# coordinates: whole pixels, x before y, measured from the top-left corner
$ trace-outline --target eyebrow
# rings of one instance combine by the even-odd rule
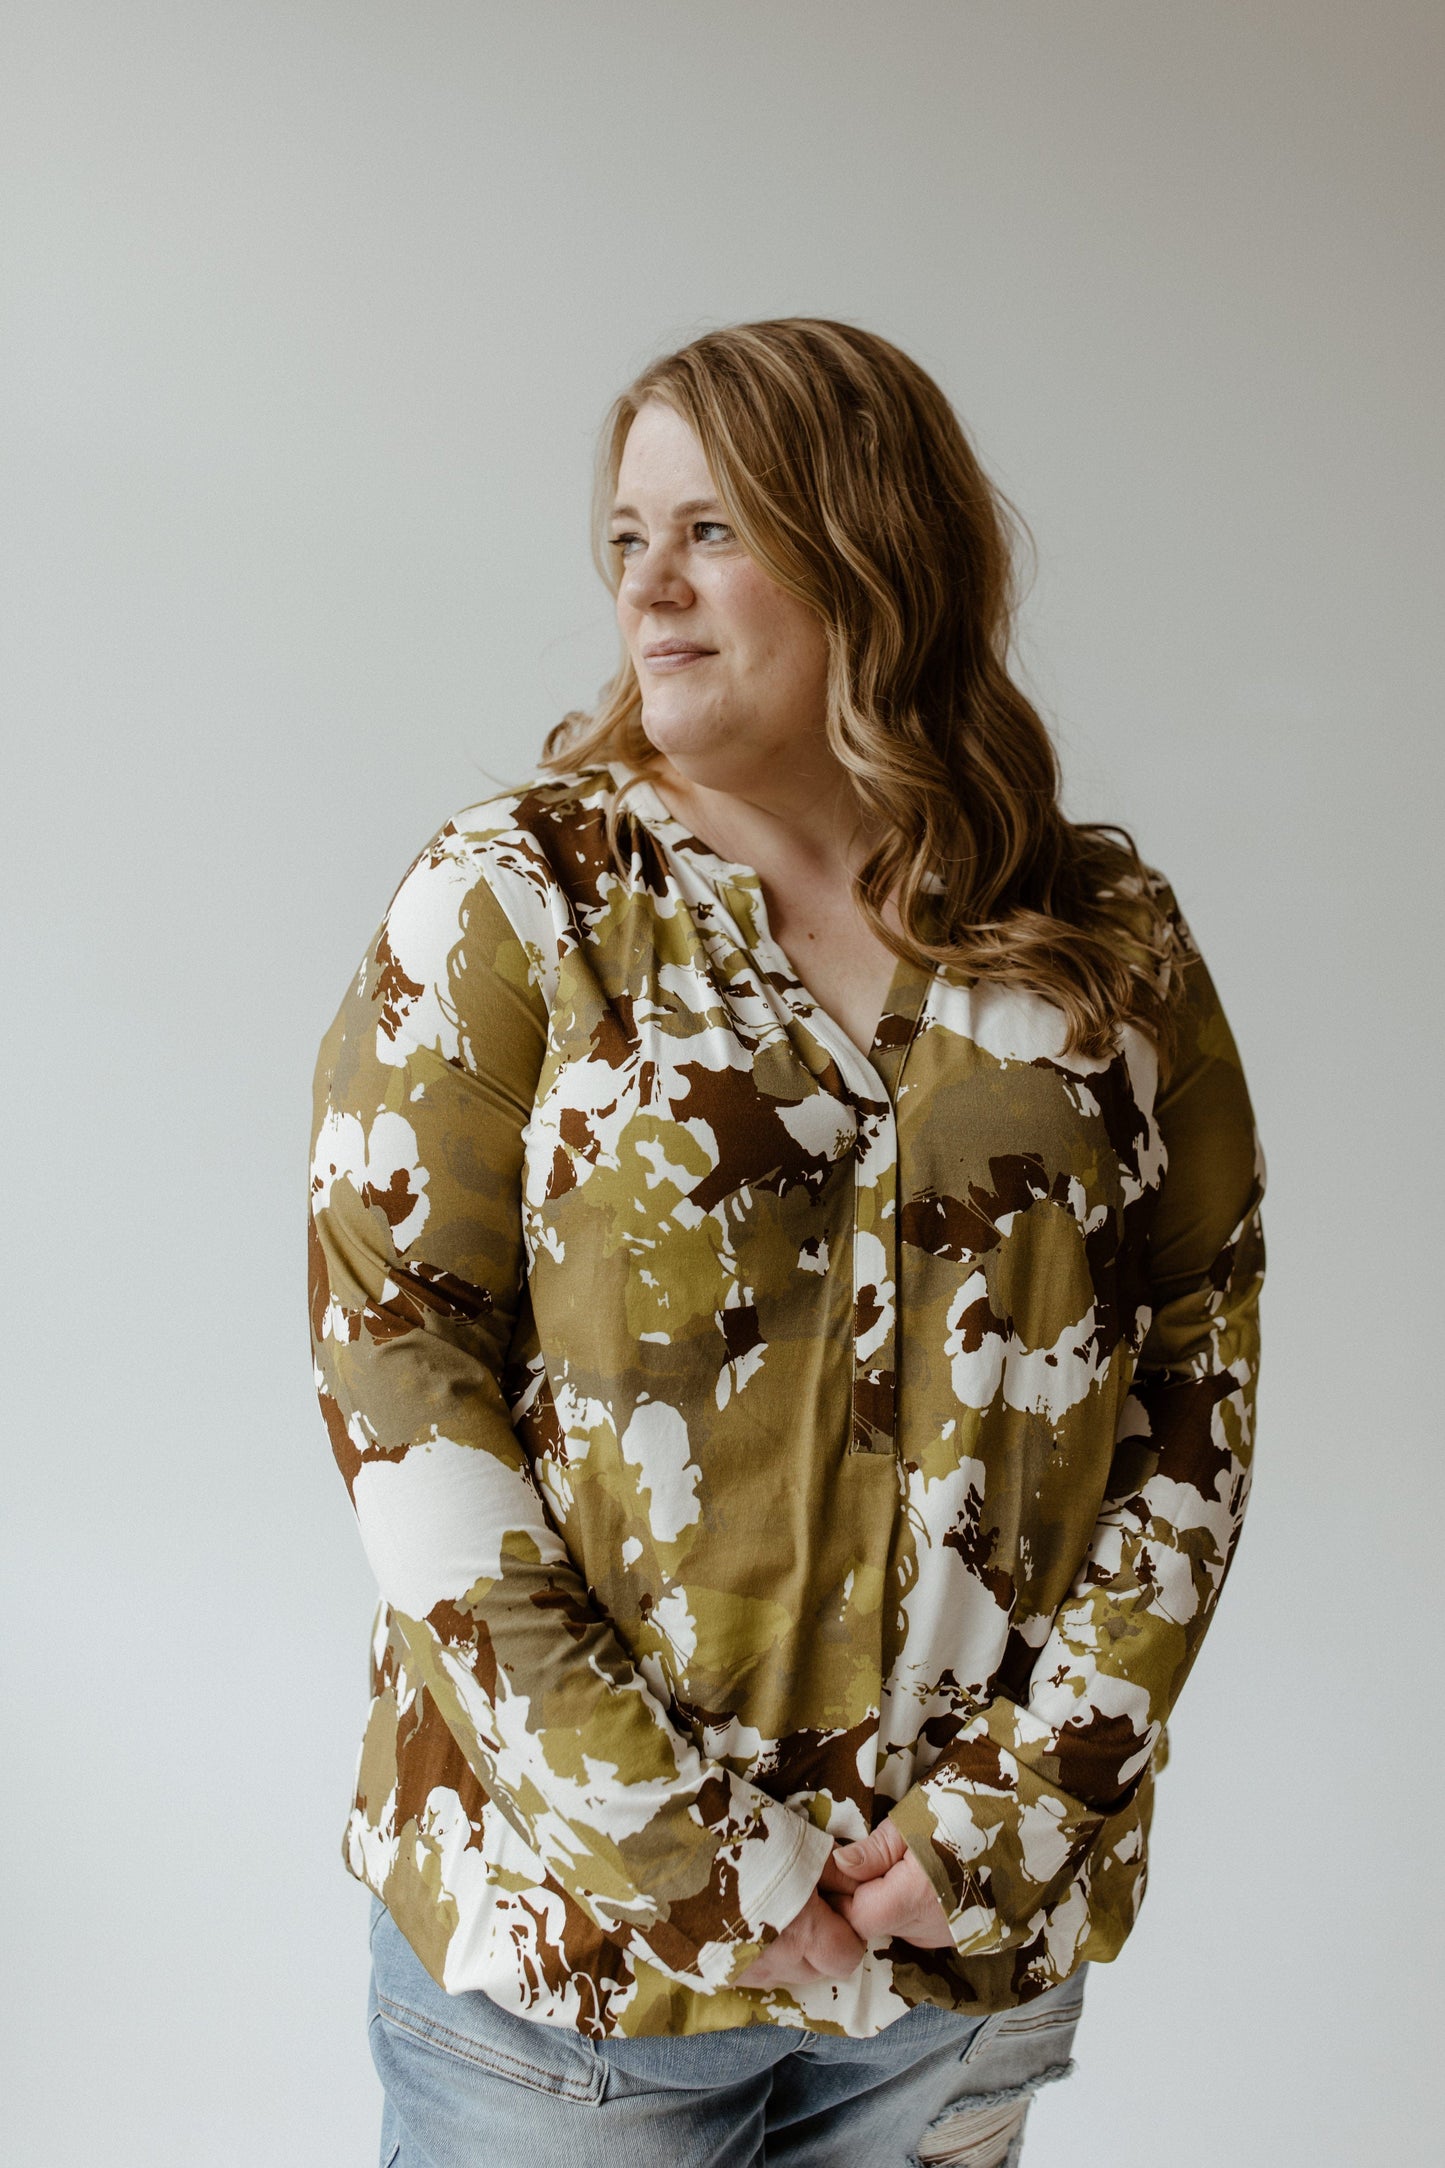
[[[688,500],[674,507],[672,517],[684,518],[707,512],[716,512],[724,509],[716,499]],[[631,505],[619,504],[614,505],[609,516],[613,519],[623,518],[640,519],[642,515]]]

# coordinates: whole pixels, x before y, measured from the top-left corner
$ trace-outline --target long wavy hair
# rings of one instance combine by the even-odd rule
[[[915,362],[883,338],[837,321],[793,317],[714,330],[653,363],[617,398],[604,427],[598,461],[593,549],[614,592],[619,572],[602,543],[626,436],[644,401],[664,402],[690,425],[703,446],[719,499],[744,546],[773,579],[821,618],[829,645],[827,741],[871,814],[878,834],[855,876],[856,901],[879,938],[896,953],[1044,995],[1065,1013],[1069,1051],[1106,1056],[1127,1020],[1163,1043],[1182,946],[1129,833],[1112,825],[1069,822],[1059,805],[1059,764],[1046,726],[1008,672],[1018,593],[1015,547],[1023,522],[985,473],[944,393]],[[645,776],[660,759],[643,730],[638,680],[627,652],[593,711],[569,714],[547,736],[542,766],[556,774],[618,761]],[[616,852],[625,790],[612,802],[608,832]],[[883,915],[892,897],[898,930]]]

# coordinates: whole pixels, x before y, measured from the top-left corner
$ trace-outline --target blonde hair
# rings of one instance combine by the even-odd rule
[[[1066,1014],[1070,1050],[1106,1055],[1127,1020],[1161,1040],[1182,945],[1125,830],[1067,821],[1059,804],[1059,765],[1046,727],[1007,670],[1018,592],[1013,541],[1023,522],[983,471],[948,400],[918,364],[881,337],[835,321],[795,318],[738,325],[709,333],[653,363],[616,400],[604,428],[598,464],[594,543],[607,584],[617,585],[602,542],[626,435],[644,401],[661,401],[681,416],[699,437],[721,502],[742,543],[772,578],[822,619],[829,648],[828,742],[877,822],[880,834],[854,877],[858,904],[880,939],[898,954],[1043,994]],[[627,652],[593,712],[569,714],[547,737],[542,766],[557,774],[617,760],[645,775],[659,760],[642,727],[640,687]],[[610,812],[609,834],[616,851],[623,792]],[[883,918],[892,895],[901,933]]]

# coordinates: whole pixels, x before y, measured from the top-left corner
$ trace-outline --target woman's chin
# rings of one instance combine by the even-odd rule
[[[650,744],[660,753],[683,762],[703,758],[722,749],[728,743],[730,735],[725,724],[714,714],[701,714],[661,703],[644,702],[641,715],[642,728]]]

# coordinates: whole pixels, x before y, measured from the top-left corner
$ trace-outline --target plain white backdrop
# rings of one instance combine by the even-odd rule
[[[3,338],[7,1292],[4,2152],[26,2168],[360,2168],[374,2160],[378,2097],[363,2037],[366,1901],[338,1860],[364,1698],[371,1585],[312,1397],[302,1301],[308,1085],[316,1044],[401,870],[455,808],[528,772],[544,730],[611,667],[610,605],[587,560],[586,503],[594,432],[613,393],[651,354],[709,324],[785,312],[842,315],[890,335],[936,373],[1039,541],[1020,666],[1062,741],[1072,811],[1127,820],[1190,912],[1243,1047],[1272,1171],[1259,1481],[1236,1572],[1176,1720],[1145,1913],[1120,1962],[1094,1974],[1074,2082],[1039,2099],[1029,2168],[1389,2168],[1438,2158],[1440,1340],[1441,287],[1431,246],[1445,226],[1439,129],[1445,14],[1429,0],[714,0],[127,0],[4,0]]]

